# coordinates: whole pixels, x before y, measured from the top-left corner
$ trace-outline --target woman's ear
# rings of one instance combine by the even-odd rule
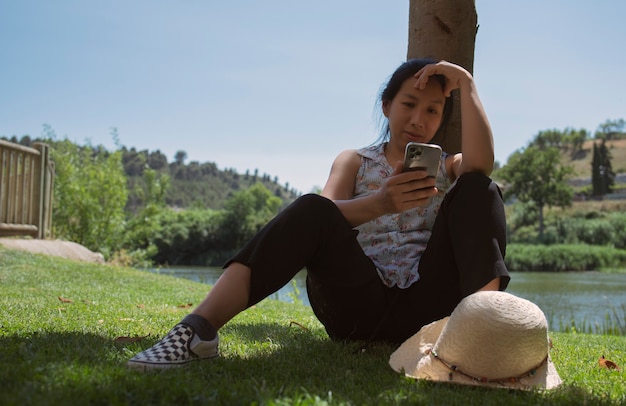
[[[389,109],[390,101],[386,100],[382,102],[382,111],[384,115],[384,116],[388,118],[389,114],[388,113]]]

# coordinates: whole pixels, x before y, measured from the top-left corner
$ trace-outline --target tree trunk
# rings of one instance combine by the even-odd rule
[[[411,0],[409,14],[409,33],[407,58],[431,58],[437,60],[447,60],[463,67],[472,73],[473,68],[475,41],[477,30],[477,16],[474,0]],[[453,112],[450,123],[442,134],[435,137],[432,142],[441,145],[446,152],[453,153],[461,151],[461,124],[458,92],[454,91],[452,96],[457,107]]]

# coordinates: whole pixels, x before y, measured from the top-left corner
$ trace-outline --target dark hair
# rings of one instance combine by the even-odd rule
[[[382,105],[392,101],[399,91],[403,83],[414,75],[425,66],[430,64],[438,62],[427,58],[421,58],[419,59],[412,59],[408,60],[399,66],[391,76],[381,91],[377,104],[377,111],[383,121],[380,134],[376,142],[377,143],[388,141],[390,135],[388,121],[382,115]],[[446,99],[442,116],[442,121],[437,131],[437,133],[443,130],[451,115],[452,104],[452,97]],[[445,89],[446,79],[444,75],[433,75],[429,80],[435,80],[440,83],[442,90]]]

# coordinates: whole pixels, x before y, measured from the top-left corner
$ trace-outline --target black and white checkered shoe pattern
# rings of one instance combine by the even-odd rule
[[[128,361],[128,367],[141,370],[160,368],[168,368],[188,363],[195,360],[212,358],[218,356],[218,345],[219,339],[217,335],[212,341],[203,341],[197,336],[192,328],[184,324],[177,324],[163,339],[150,348],[143,351]]]

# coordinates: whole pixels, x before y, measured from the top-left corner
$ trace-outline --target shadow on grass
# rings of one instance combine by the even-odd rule
[[[61,333],[29,333],[0,337],[2,356],[0,363],[0,404],[59,404],[71,401],[75,404],[174,404],[244,404],[257,403],[310,404],[314,403],[381,404],[509,404],[571,404],[573,400],[596,404],[608,403],[603,397],[596,397],[581,389],[570,387],[547,393],[491,389],[415,381],[396,374],[388,365],[387,360],[394,347],[382,344],[371,344],[364,353],[352,354],[358,343],[333,342],[298,327],[262,323],[251,325],[234,324],[222,329],[221,358],[191,364],[185,367],[143,374],[128,370],[125,365],[127,359],[159,340],[154,336],[137,343],[120,344],[111,339],[88,333],[71,332]]]

